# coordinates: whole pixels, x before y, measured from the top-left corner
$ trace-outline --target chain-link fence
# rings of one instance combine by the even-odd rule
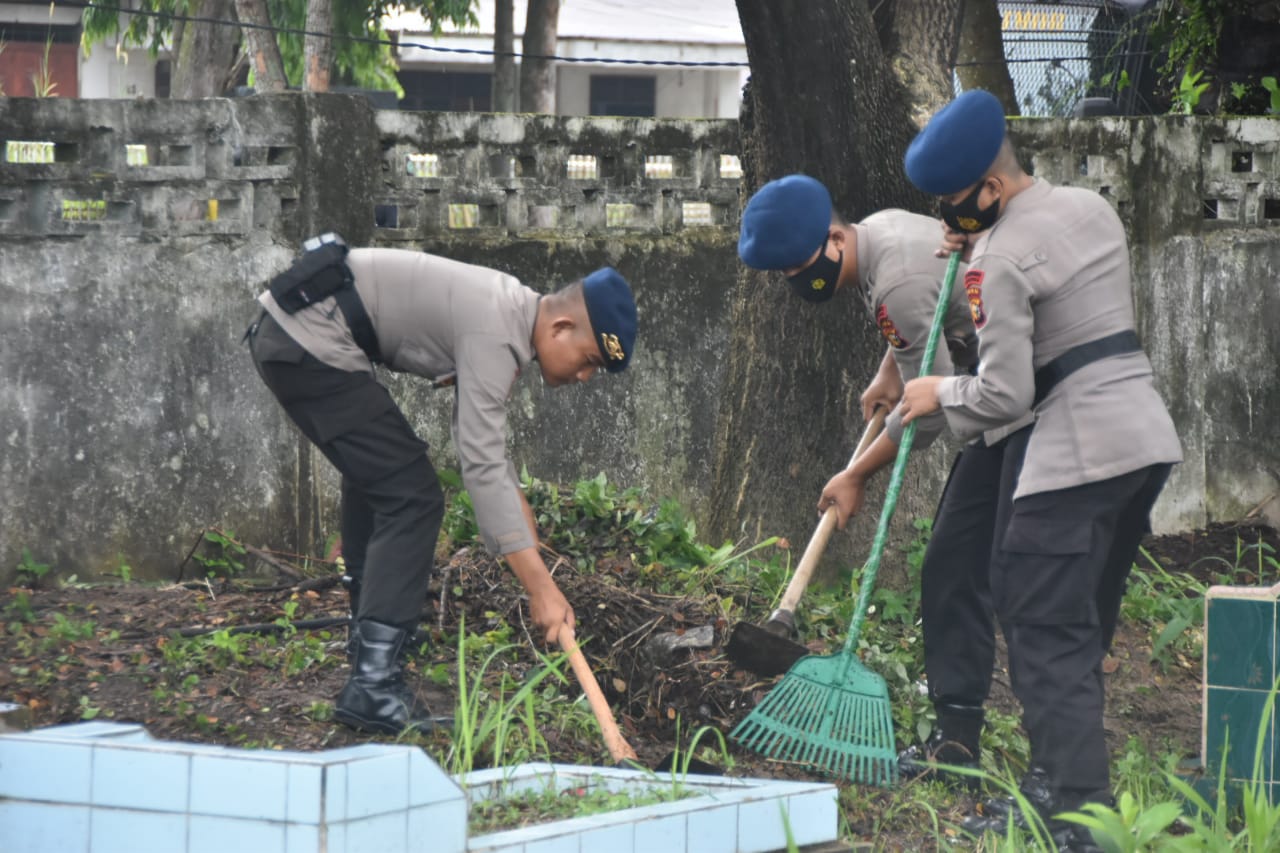
[[[1063,116],[1079,110],[1087,98],[1109,99],[1118,113],[1129,114],[1152,111],[1148,92],[1152,77],[1147,28],[1156,0],[1067,0],[1063,2],[998,2],[1005,59],[1023,116]]]

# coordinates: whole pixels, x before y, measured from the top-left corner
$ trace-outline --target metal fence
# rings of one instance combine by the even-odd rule
[[[1069,0],[1056,3],[1034,2],[999,2],[1005,60],[1023,116],[1062,116],[1072,114],[1086,97],[1111,99],[1116,112],[1126,114],[1152,112],[1148,96],[1151,78],[1147,32],[1149,13],[1156,4],[1155,0]]]

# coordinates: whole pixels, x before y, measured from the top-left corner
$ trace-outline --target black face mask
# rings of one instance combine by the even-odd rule
[[[978,197],[985,183],[980,183],[956,205],[941,200],[939,204],[940,215],[944,222],[954,231],[971,234],[986,230],[994,224],[999,214],[999,199],[993,202],[985,208],[978,207]]]
[[[803,270],[786,279],[796,294],[807,301],[817,303],[828,301],[834,296],[843,261],[843,250],[839,254],[839,259],[834,261],[828,258],[825,253],[829,237],[815,261]]]

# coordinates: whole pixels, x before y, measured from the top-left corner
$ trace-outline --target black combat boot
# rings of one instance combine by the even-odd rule
[[[428,708],[415,697],[405,684],[400,660],[402,650],[410,635],[405,629],[364,618],[356,623],[355,646],[351,676],[337,699],[334,715],[339,722],[359,730],[396,735],[409,728],[422,732],[452,725],[452,719],[433,716]]]
[[[361,579],[350,574],[344,574],[341,579],[341,583],[347,590],[349,597],[349,604],[350,612],[348,628],[348,637],[346,645],[346,654],[349,663],[354,661],[356,646],[357,625],[361,585]]]
[[[1086,802],[1098,802],[1113,808],[1115,802],[1109,791],[1088,791],[1065,790],[1056,792],[1047,772],[1044,768],[1033,765],[1019,785],[1019,791],[1039,817],[1059,853],[1103,853],[1088,828],[1073,822],[1054,818],[1058,814],[1080,811]],[[976,813],[965,819],[961,828],[977,837],[989,831],[1003,837],[1010,822],[1020,831],[1029,832],[1031,822],[1013,796],[990,799],[977,806]]]
[[[973,769],[980,769],[980,736],[985,720],[983,707],[939,703],[937,707],[937,722],[931,736],[922,744],[916,744],[902,751],[898,758],[899,775],[904,779],[915,779],[933,771],[939,781],[973,788],[979,784],[980,778],[948,771],[931,765],[944,764]]]

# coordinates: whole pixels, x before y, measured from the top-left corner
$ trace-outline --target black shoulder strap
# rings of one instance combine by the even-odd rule
[[[334,294],[339,306],[345,317],[356,343],[366,354],[374,364],[382,363],[377,337],[370,318],[357,292],[351,272],[344,262],[342,266],[346,279],[346,285],[338,289]]]

